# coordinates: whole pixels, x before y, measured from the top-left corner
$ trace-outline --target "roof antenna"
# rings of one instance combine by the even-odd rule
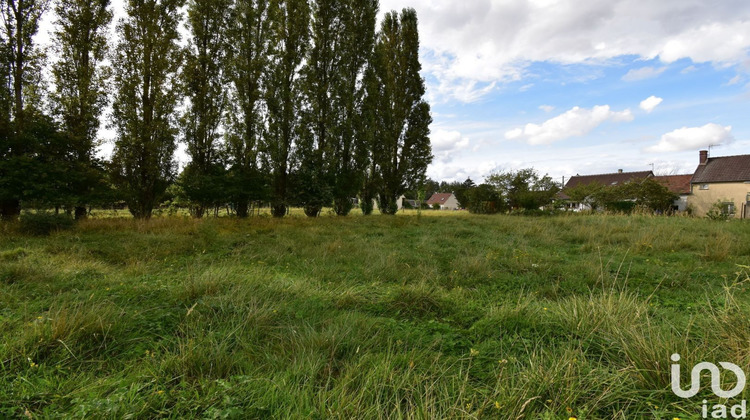
[[[715,147],[719,147],[722,145],[713,144],[709,144],[708,149],[708,157],[712,156],[711,155],[711,149]]]
[[[651,165],[652,171],[653,173],[655,169],[655,167],[654,163],[649,163],[650,167]]]

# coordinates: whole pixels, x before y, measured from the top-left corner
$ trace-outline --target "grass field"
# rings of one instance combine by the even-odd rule
[[[550,217],[472,216],[462,213],[426,212],[422,215],[356,217],[215,219],[157,218],[145,223],[123,218],[95,218],[48,237],[22,236],[9,226],[0,228],[0,417],[69,418],[435,418],[569,419],[698,418],[701,399],[719,403],[707,387],[692,400],[681,400],[670,391],[670,354],[681,353],[684,373],[698,361],[730,361],[750,372],[750,225],[742,222],[713,222],[702,219],[575,215]]]

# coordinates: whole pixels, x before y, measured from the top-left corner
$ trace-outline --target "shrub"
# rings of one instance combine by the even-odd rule
[[[728,206],[729,201],[720,199],[712,205],[708,212],[707,211],[706,217],[711,220],[724,221],[728,220],[732,215],[732,210],[729,205]]]
[[[20,221],[20,231],[25,234],[41,236],[49,235],[52,231],[65,230],[70,229],[74,226],[75,222],[73,218],[66,214],[56,214],[42,212],[38,213],[26,213],[21,216]]]

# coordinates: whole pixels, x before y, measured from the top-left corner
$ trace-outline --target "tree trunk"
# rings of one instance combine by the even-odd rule
[[[249,215],[249,202],[246,200],[242,200],[235,203],[237,216],[240,218],[247,218]]]
[[[307,217],[317,217],[319,216],[322,209],[322,207],[318,205],[305,205],[304,207],[304,211]]]
[[[271,208],[272,216],[278,218],[283,218],[287,213],[287,207],[285,204],[281,203],[276,203],[278,204],[273,204]]]
[[[87,218],[88,213],[86,207],[80,206],[76,206],[74,210],[74,214],[75,220],[81,220]]]
[[[287,212],[287,208],[286,204],[282,203],[274,203],[271,207],[272,216],[276,218],[281,218],[285,216]]]
[[[20,215],[21,209],[19,200],[7,200],[5,201],[0,201],[0,220],[5,221],[16,221]]]
[[[386,194],[380,194],[379,207],[381,214],[390,215],[394,215],[397,213],[398,209],[397,203],[395,198],[390,195]]]
[[[350,198],[334,198],[334,209],[335,213],[339,216],[347,216],[353,207],[352,202]]]

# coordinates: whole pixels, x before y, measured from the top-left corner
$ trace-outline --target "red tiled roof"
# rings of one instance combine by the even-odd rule
[[[610,186],[625,183],[634,180],[642,180],[654,175],[651,171],[642,171],[640,172],[628,172],[580,176],[578,175],[571,177],[566,184],[564,188],[570,188],[582,185],[586,185],[594,183],[598,183],[604,186]]]
[[[691,190],[691,186],[690,186],[693,175],[686,175],[656,176],[653,178],[658,182],[664,185],[672,192],[676,194],[690,194]]]
[[[694,174],[691,181],[693,183],[733,182],[743,182],[750,181],[750,155],[737,155],[722,157],[708,158],[705,165],[699,165]]]
[[[428,205],[439,204],[443,204],[454,194],[450,193],[435,193],[428,199],[426,203]]]

